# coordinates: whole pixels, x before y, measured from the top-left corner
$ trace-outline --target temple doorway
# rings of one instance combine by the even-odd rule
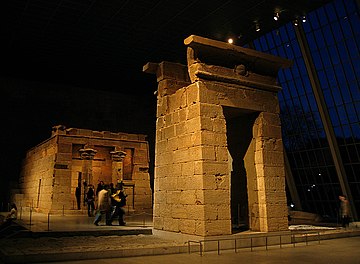
[[[253,136],[253,125],[259,113],[243,109],[228,107],[223,107],[224,114],[226,121],[227,140],[229,159],[229,170],[231,173],[231,220],[233,233],[250,229],[249,228],[248,185],[255,176]]]

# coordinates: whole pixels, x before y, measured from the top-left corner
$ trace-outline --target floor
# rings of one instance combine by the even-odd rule
[[[136,264],[145,263],[150,264],[169,263],[173,264],[188,263],[194,264],[199,263],[213,264],[226,263],[251,263],[264,264],[275,263],[279,264],[283,263],[300,264],[306,263],[329,264],[355,264],[360,263],[360,237],[351,237],[349,238],[343,238],[327,240],[322,241],[321,244],[305,245],[299,245],[295,247],[271,248],[267,250],[262,248],[252,251],[248,250],[239,251],[237,254],[232,251],[223,252],[219,255],[216,253],[206,253],[202,256],[195,253],[189,254],[185,253],[183,254],[167,255],[147,256],[124,258],[101,259],[91,260],[85,260],[66,262],[50,262],[52,263],[93,264],[108,264],[112,263],[131,264]]]

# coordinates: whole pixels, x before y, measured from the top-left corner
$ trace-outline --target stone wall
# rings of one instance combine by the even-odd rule
[[[57,148],[55,137],[50,139],[27,152],[26,156],[22,165],[22,169],[19,181],[21,188],[23,191],[24,196],[20,196],[21,200],[16,201],[17,207],[39,207],[44,208],[45,211],[49,211],[52,206],[51,202],[53,198],[54,178],[54,166],[56,158]]]

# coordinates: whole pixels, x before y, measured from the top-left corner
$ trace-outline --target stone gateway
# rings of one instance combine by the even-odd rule
[[[250,230],[265,232],[287,230],[288,226],[283,149],[277,92],[281,89],[275,80],[280,67],[290,67],[291,61],[245,48],[197,36],[191,36],[184,40],[187,47],[187,66],[171,62],[149,63],[144,66],[143,72],[156,74],[158,84],[155,157],[154,200],[154,229],[198,236],[232,235],[233,226],[246,225]]]

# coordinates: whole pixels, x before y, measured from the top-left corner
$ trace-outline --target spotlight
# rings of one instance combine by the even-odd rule
[[[298,20],[296,20],[298,19],[294,20],[293,24],[294,22],[294,26],[298,26]]]
[[[256,32],[259,32],[261,29],[259,23],[256,23],[255,28]]]
[[[278,21],[279,19],[279,14],[277,11],[274,15],[274,17],[273,17],[275,21]]]
[[[304,15],[302,18],[302,22],[305,23],[306,21],[306,17]]]
[[[235,41],[231,38],[229,38],[227,42],[230,44],[233,44],[234,42]]]

